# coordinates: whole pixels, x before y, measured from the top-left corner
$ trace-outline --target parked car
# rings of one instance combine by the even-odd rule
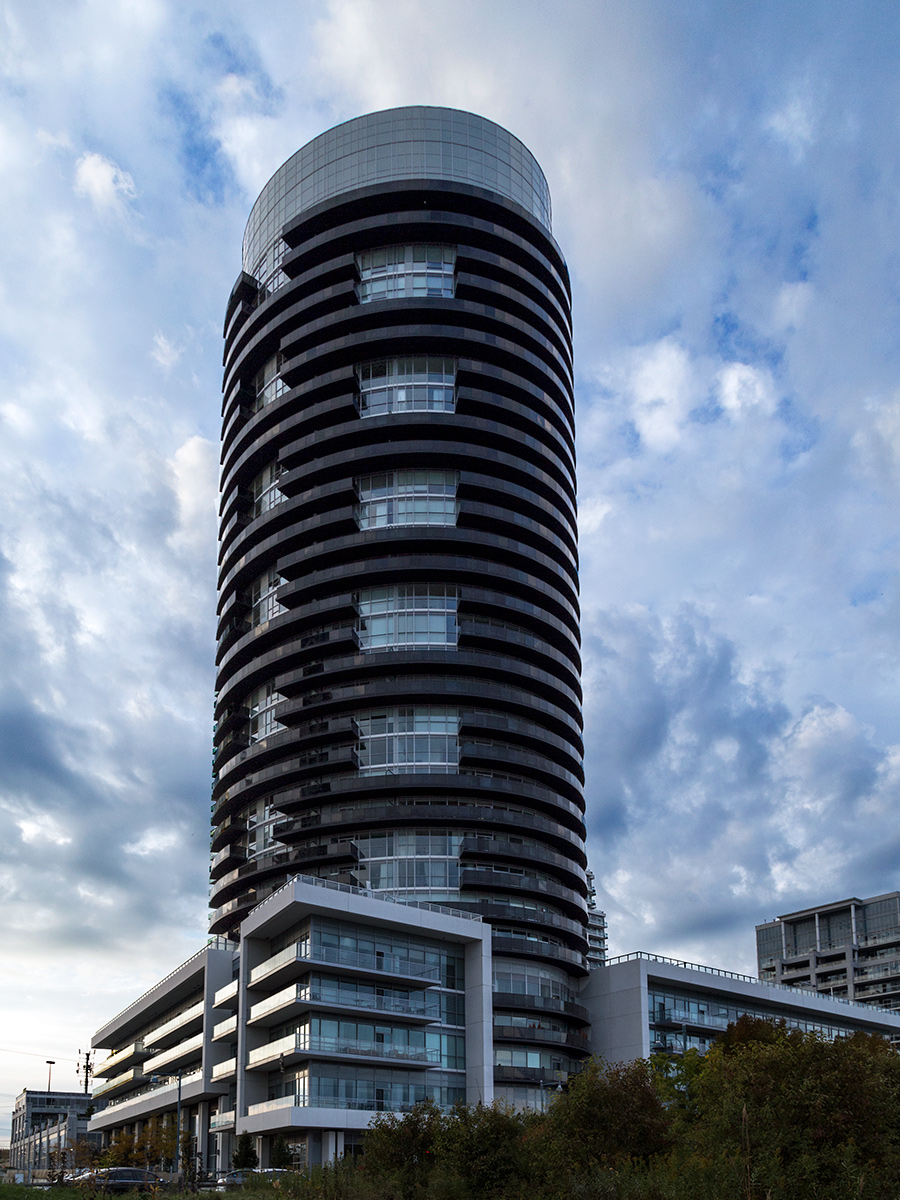
[[[277,1168],[255,1169],[241,1169],[233,1170],[220,1176],[217,1181],[218,1188],[234,1189],[241,1188],[254,1178],[273,1179],[286,1174],[291,1174],[290,1170]]]
[[[142,1192],[165,1190],[170,1186],[168,1181],[153,1172],[139,1168],[129,1167],[114,1167],[97,1169],[84,1172],[71,1181],[76,1186],[90,1188],[108,1194],[122,1194],[134,1191]]]

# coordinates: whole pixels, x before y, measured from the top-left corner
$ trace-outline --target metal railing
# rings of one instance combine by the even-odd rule
[[[640,960],[674,966],[699,972],[716,977],[729,979],[765,988],[780,990],[804,996],[808,996],[867,1011],[870,1020],[875,1020],[873,1006],[822,992],[813,987],[802,987],[765,980],[700,964],[645,952],[633,952],[628,954],[616,956],[607,960],[607,966],[622,962]]]
[[[298,874],[292,876],[283,884],[257,905],[256,912],[269,901],[296,882],[322,887],[341,892],[361,896],[414,908],[432,911],[481,923],[481,915],[443,905],[424,901],[406,900],[393,896],[388,893],[350,885],[327,879]]]
[[[248,1056],[248,1067],[252,1067],[289,1053],[324,1053],[381,1058],[440,1066],[441,1058],[440,1050],[394,1043],[389,1041],[383,1042],[309,1034],[302,1036],[290,1036],[254,1049]]]

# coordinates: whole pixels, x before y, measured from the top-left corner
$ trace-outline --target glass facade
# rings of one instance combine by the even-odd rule
[[[274,713],[275,706],[283,701],[283,697],[274,689],[272,683],[265,683],[251,692],[246,701],[249,719],[249,735],[251,744],[274,733],[282,731],[285,727],[275,720]]]
[[[357,256],[359,275],[358,295],[361,303],[390,299],[435,297],[452,298],[454,293],[455,247],[425,243],[411,245],[386,247],[364,252]]]
[[[308,208],[353,189],[396,180],[421,179],[454,181],[493,191],[521,205],[551,230],[550,189],[537,161],[519,140],[500,126],[477,115],[447,108],[412,106],[373,113],[351,120],[320,135],[287,160],[265,185],[250,214],[244,237],[243,269],[264,281],[278,266],[273,248],[285,224]]]
[[[252,380],[251,389],[254,399],[251,407],[253,413],[257,413],[263,408],[288,391],[287,386],[281,378],[280,373],[283,362],[281,353],[271,357],[257,373]]]
[[[457,710],[437,707],[409,706],[355,715],[360,734],[358,751],[361,772],[378,773],[444,773],[457,770],[459,763],[459,716]]]
[[[357,519],[361,529],[418,524],[453,525],[459,512],[456,497],[458,473],[454,471],[427,470],[401,470],[358,477],[356,482],[359,498]]]
[[[262,515],[283,501],[284,497],[277,485],[278,480],[282,473],[282,468],[276,460],[265,466],[252,480],[250,484],[250,491],[252,499],[251,515],[255,518]]]
[[[438,584],[412,584],[366,588],[359,591],[357,603],[359,613],[358,634],[362,651],[440,648],[455,648],[458,637],[457,609],[459,592],[455,587]]]
[[[375,360],[357,365],[357,376],[360,390],[359,399],[360,414],[364,417],[380,416],[390,413],[437,411],[453,412],[455,408],[456,360],[439,356],[418,355]]]
[[[248,590],[248,596],[250,603],[250,614],[249,618],[251,627],[255,627],[286,611],[276,598],[278,588],[285,582],[276,569],[270,569],[259,578],[253,582]]]

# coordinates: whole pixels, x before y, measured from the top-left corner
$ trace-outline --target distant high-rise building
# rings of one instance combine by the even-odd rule
[[[244,241],[244,267],[227,306],[223,413],[216,754],[213,797],[212,932],[232,936],[257,904],[296,872],[356,884],[402,899],[442,902],[480,914],[492,924],[497,1082],[511,1099],[533,1099],[544,1076],[568,1072],[586,1051],[585,1018],[574,999],[586,969],[588,910],[584,836],[571,319],[568,269],[550,231],[550,193],[537,161],[516,138],[484,118],[448,109],[412,107],[358,117],[316,138],[279,168],[253,206]]]
[[[900,1011],[900,892],[895,891],[866,899],[851,898],[787,914],[756,927],[759,978],[802,988],[811,988],[831,996]]]

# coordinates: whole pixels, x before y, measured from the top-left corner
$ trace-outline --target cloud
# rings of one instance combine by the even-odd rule
[[[180,550],[208,550],[215,537],[216,506],[218,491],[218,455],[216,446],[209,440],[195,435],[178,448],[169,463],[174,480],[174,489],[178,504],[179,518],[177,530],[171,535],[170,544]]]
[[[169,371],[179,360],[183,354],[183,348],[175,345],[162,333],[158,331],[153,336],[153,348],[150,353],[154,359],[164,371]]]
[[[88,197],[99,214],[114,216],[121,220],[126,219],[131,201],[136,198],[137,192],[131,175],[121,169],[108,159],[95,152],[86,152],[77,161],[75,171],[75,188],[76,194]]]

